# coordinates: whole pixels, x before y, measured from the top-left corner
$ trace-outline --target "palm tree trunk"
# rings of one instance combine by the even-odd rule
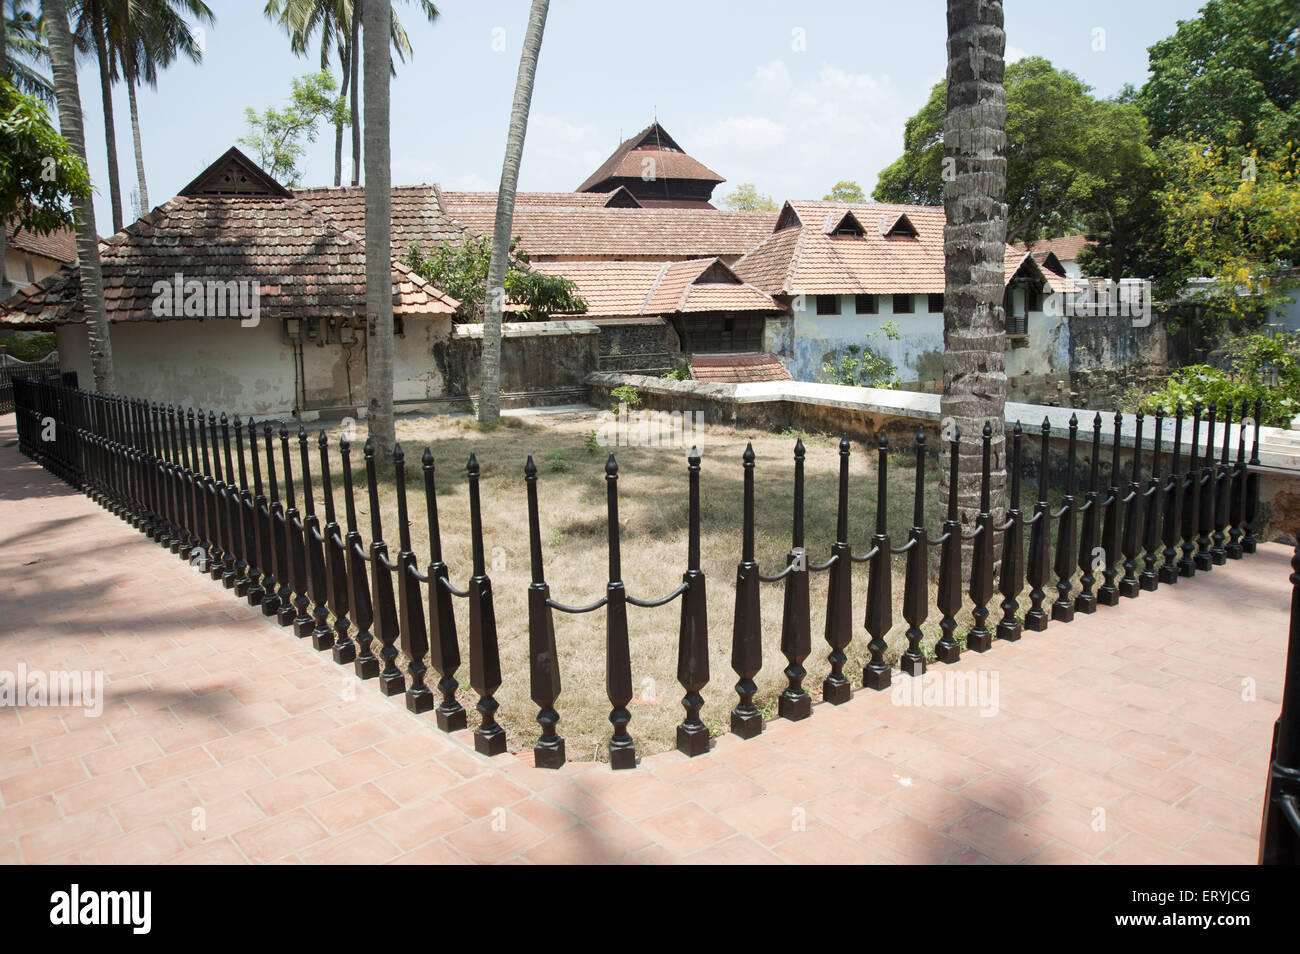
[[[533,0],[523,45],[509,127],[496,211],[485,301],[480,395],[478,415],[481,422],[496,420],[500,414],[500,373],[502,314],[505,301],[504,289],[518,176],[529,114],[535,75],[549,4],[548,0]]]
[[[357,120],[360,115],[358,102],[359,70],[360,25],[362,10],[362,0],[354,0],[350,42],[351,60],[350,83],[352,123],[351,129],[352,143],[352,175],[351,184],[355,186],[360,183],[362,148],[361,143],[361,123]],[[391,2],[385,6],[391,7]]]
[[[955,160],[955,176],[944,183],[945,235],[944,390],[941,399],[941,418],[959,427],[962,434],[957,491],[961,521],[970,526],[979,512],[982,428],[987,420],[992,429],[991,497],[999,514],[1005,480],[1004,410],[1007,384],[1005,372],[1004,268],[1006,229],[1005,90],[1003,84],[1005,39],[1002,0],[948,0],[947,110],[944,129],[945,156]],[[947,490],[947,471],[942,469],[944,494]]]
[[[390,72],[389,35],[392,0],[369,0],[365,5],[363,27],[365,86],[364,116],[365,132],[365,216],[367,351],[367,380],[368,430],[380,461],[390,461],[395,439],[393,412],[393,311],[389,118],[390,114],[389,96]]]
[[[94,41],[100,76],[101,96],[103,105],[111,208],[114,234],[123,228],[123,214],[116,147],[115,126],[102,6],[98,0],[93,0],[93,17]]]
[[[104,302],[102,277],[94,215],[93,195],[88,193],[79,203],[77,238],[80,283],[95,390],[112,393],[115,387],[111,344]],[[65,0],[43,0],[42,4],[48,35],[51,65],[57,102],[61,133],[76,155],[85,161],[85,140],[72,39],[69,28]]]
[[[134,80],[127,76],[126,83],[128,92],[130,116],[141,209],[142,213],[147,213],[151,208],[149,203],[143,158],[136,92]]]
[[[334,170],[333,186],[337,187],[341,185],[343,141],[343,122],[341,118],[336,122],[335,135]],[[347,103],[351,72],[351,53],[349,49],[341,52],[340,58],[342,65],[342,81],[339,94],[341,103]],[[351,119],[354,126],[357,121],[354,112]]]

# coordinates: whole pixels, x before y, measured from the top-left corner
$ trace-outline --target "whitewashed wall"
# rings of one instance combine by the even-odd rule
[[[237,320],[184,320],[114,323],[110,329],[118,391],[126,395],[241,414],[288,416],[295,406],[294,356],[279,319],[263,319],[254,327],[245,327]],[[309,340],[302,348],[307,407],[352,405],[361,409],[365,402],[365,359],[364,332],[350,350],[351,387],[349,395],[346,359],[349,352],[336,342],[319,346]],[[394,371],[394,396],[397,401],[444,395],[443,375],[432,355],[434,344],[449,337],[451,318],[405,318],[404,334],[395,338]],[[59,326],[56,333],[62,368],[77,372],[81,387],[94,387],[84,324]]]
[[[892,295],[877,295],[877,314],[856,315],[854,294],[839,295],[840,315],[817,315],[815,295],[793,298],[793,336],[789,355],[782,355],[795,380],[819,381],[826,353],[853,345],[868,344],[897,366],[900,382],[940,379],[943,348],[943,313],[928,311],[928,295],[913,295],[914,312],[894,314]],[[1069,370],[1068,326],[1062,318],[1039,311],[1030,313],[1028,322],[1029,342],[1025,348],[1007,348],[1007,371],[1008,375],[1057,373]],[[893,321],[900,337],[892,342],[882,334],[868,340],[865,335],[880,331],[885,323]],[[1024,295],[1022,290],[1013,289],[1013,295]]]

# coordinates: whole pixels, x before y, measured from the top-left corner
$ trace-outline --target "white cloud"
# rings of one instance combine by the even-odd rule
[[[1004,57],[1006,64],[1011,64],[1025,58],[1030,55],[1028,52],[1016,46],[1007,44]]]
[[[784,124],[763,116],[748,115],[728,117],[695,130],[690,137],[691,149],[709,149],[723,147],[752,150],[770,149],[783,143],[786,138],[787,129]]]

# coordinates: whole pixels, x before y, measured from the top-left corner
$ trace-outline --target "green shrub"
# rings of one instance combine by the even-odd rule
[[[1258,399],[1261,403],[1260,422],[1264,426],[1289,427],[1293,417],[1300,413],[1300,344],[1294,336],[1284,334],[1270,335],[1254,334],[1235,339],[1226,349],[1225,362],[1227,370],[1204,364],[1186,366],[1177,370],[1160,389],[1141,397],[1137,403],[1147,409],[1162,406],[1170,413],[1181,403],[1187,412],[1196,404],[1207,405],[1212,402],[1221,408],[1231,402],[1235,409],[1232,415],[1239,418],[1242,401],[1250,404],[1252,415],[1254,402]]]
[[[690,368],[684,363],[663,374],[661,377],[672,380],[691,380]]]
[[[611,410],[617,414],[621,405],[625,405],[631,410],[641,405],[641,399],[635,387],[630,385],[622,385],[611,390],[610,394],[611,400]]]
[[[896,388],[899,383],[896,366],[868,344],[862,345],[849,345],[836,357],[824,362],[819,379],[820,383],[883,388]],[[886,321],[879,331],[867,333],[864,337],[869,341],[882,335],[892,342],[900,337],[896,323]]]

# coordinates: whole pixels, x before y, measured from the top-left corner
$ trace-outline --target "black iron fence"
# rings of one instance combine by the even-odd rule
[[[413,553],[408,516],[407,462],[400,446],[393,453],[399,540],[396,555],[384,537],[374,446],[364,444],[362,486],[356,487],[351,444],[319,434],[314,452],[306,430],[118,396],[93,393],[49,381],[15,381],[20,449],[35,460],[323,651],[419,713],[431,711],[443,732],[467,728],[468,716],[458,697],[462,662],[453,600],[468,601],[468,680],[478,698],[474,745],[487,756],[506,751],[505,732],[495,718],[502,679],[492,585],[485,561],[477,459],[467,461],[473,566],[461,589],[443,558],[431,449],[420,456],[430,549],[427,561]],[[824,631],[830,670],[821,687],[823,700],[838,705],[852,697],[845,650],[853,639],[852,563],[867,563],[865,687],[882,690],[892,683],[885,638],[893,627],[893,562],[903,560],[902,614],[908,629],[899,669],[916,677],[926,672],[922,625],[930,616],[929,548],[938,548],[936,659],[946,664],[961,658],[957,616],[969,604],[973,618],[964,649],[983,653],[998,639],[1010,641],[1198,574],[1257,549],[1259,404],[1224,408],[1221,447],[1214,447],[1217,407],[1195,407],[1187,444],[1178,407],[1168,473],[1161,473],[1164,411],[1159,409],[1149,468],[1145,468],[1141,413],[1124,483],[1119,414],[1115,414],[1109,486],[1100,481],[1104,421],[1093,418],[1087,490],[1078,492],[1078,422],[1070,419],[1064,496],[1057,508],[1048,501],[1049,423],[1042,422],[1033,515],[1021,509],[1026,434],[1019,423],[1012,429],[1007,498],[997,521],[990,497],[991,427],[983,426],[980,513],[964,532],[956,498],[960,431],[946,442],[950,490],[939,534],[930,534],[925,507],[926,436],[916,432],[912,524],[896,547],[887,524],[888,441],[879,436],[875,525],[866,553],[854,553],[849,534],[850,443],[840,439],[835,542],[823,561],[812,561],[804,541],[804,445],[796,440],[791,544],[782,568],[764,575],[755,559],[754,452],[743,456],[743,514],[731,641],[736,697],[730,730],[747,739],[764,731],[754,680],[762,665],[759,587],[773,583],[785,589],[780,644],[787,684],[778,697],[778,715],[796,721],[813,713],[803,665],[812,652],[809,575],[828,573]],[[610,706],[609,760],[616,770],[636,765],[628,708],[633,696],[628,610],[681,601],[677,677],[685,692],[676,748],[692,757],[708,750],[709,732],[700,715],[709,673],[706,582],[700,563],[700,454],[692,449],[686,460],[688,507],[687,562],[679,585],[663,596],[633,596],[622,582],[617,461],[612,453],[605,465],[608,553],[606,594],[592,605],[569,606],[553,598],[546,579],[537,469],[529,457],[521,474],[527,496],[531,574],[528,590],[529,685],[542,733],[533,750],[538,767],[559,767],[566,759],[557,706],[562,686],[553,615],[604,611],[606,693]],[[343,523],[336,512],[331,459],[335,452],[342,469]],[[367,501],[371,536],[367,545],[357,519],[357,490]],[[313,458],[319,477],[324,516],[316,511]],[[1233,458],[1230,421],[1239,422]],[[1254,423],[1249,460],[1245,438]]]

